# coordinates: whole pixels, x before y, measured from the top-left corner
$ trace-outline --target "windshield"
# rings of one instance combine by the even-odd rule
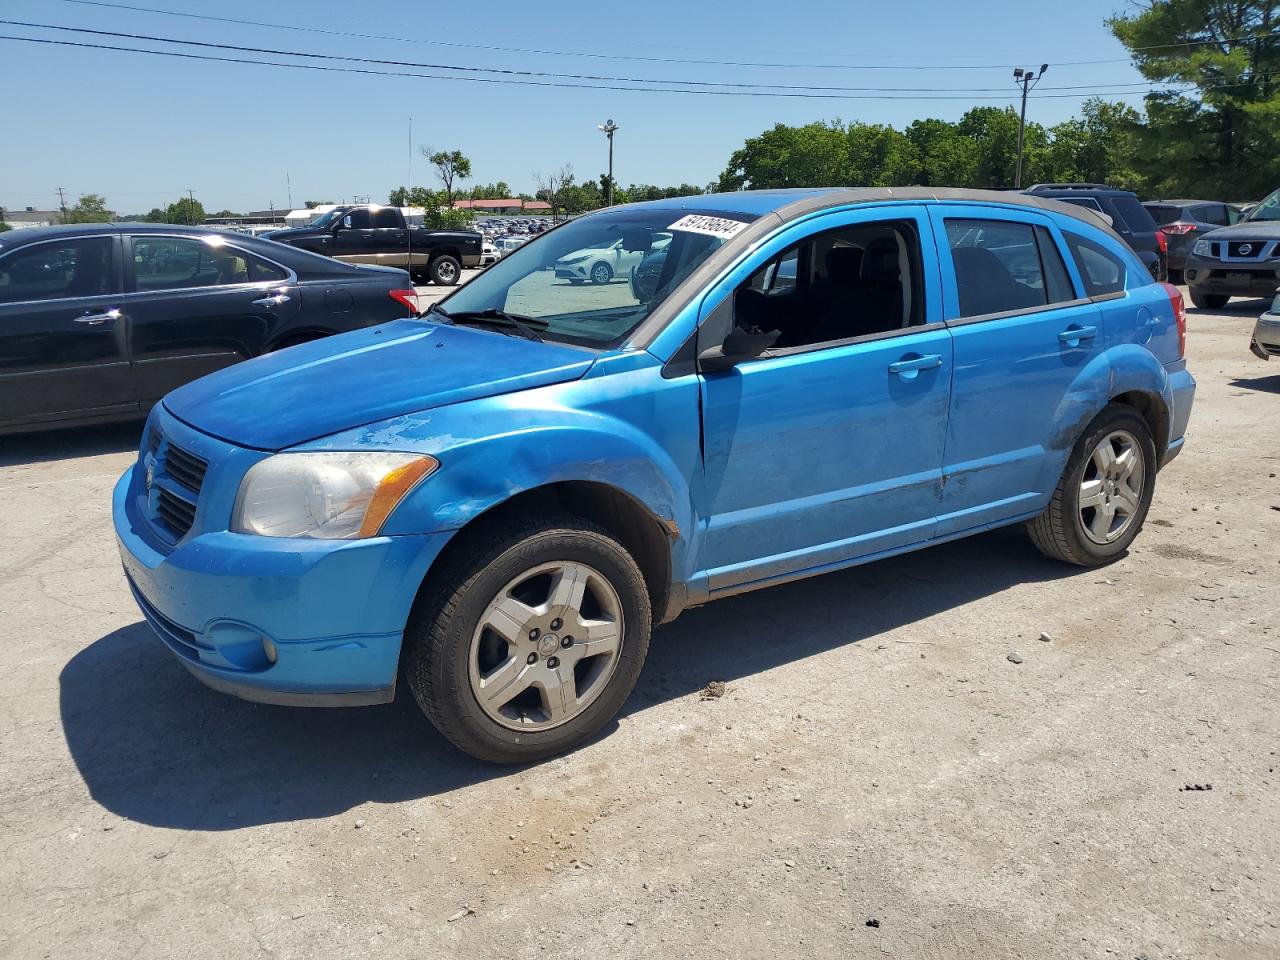
[[[335,209],[319,216],[308,222],[307,226],[313,228],[323,228],[328,226],[335,221],[341,216],[341,209]]]
[[[536,323],[536,329],[543,340],[599,347],[616,346],[638,327],[681,281],[756,217],[744,214],[702,213],[667,208],[623,207],[584,216],[519,246],[444,301],[442,305],[454,317],[498,310]]]
[[[1245,219],[1249,222],[1262,221],[1271,221],[1280,220],[1280,189],[1271,194],[1258,204]]]

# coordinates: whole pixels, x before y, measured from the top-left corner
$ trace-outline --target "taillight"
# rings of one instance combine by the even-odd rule
[[[1161,233],[1168,235],[1179,236],[1189,234],[1195,229],[1195,225],[1190,223],[1176,222],[1162,225],[1159,229]]]
[[[389,296],[394,300],[405,306],[412,316],[418,316],[420,311],[417,302],[417,297],[416,292],[412,289],[394,289],[389,291]]]
[[[1156,231],[1156,237],[1160,253],[1167,254],[1168,246],[1167,234],[1162,231]]]
[[[1178,334],[1178,356],[1181,358],[1185,356],[1185,352],[1187,328],[1187,317],[1184,299],[1179,288],[1167,282],[1162,284],[1170,299],[1173,308]]]

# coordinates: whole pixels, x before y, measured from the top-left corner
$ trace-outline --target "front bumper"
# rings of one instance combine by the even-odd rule
[[[452,533],[331,541],[267,538],[199,528],[173,546],[158,537],[143,508],[144,469],[134,465],[118,481],[113,494],[113,520],[125,573],[141,612],[168,648],[193,675],[213,688],[259,702],[329,706],[386,702],[393,698],[403,635],[420,583]]]
[[[1257,356],[1263,359],[1269,359],[1273,356],[1280,357],[1280,314],[1268,312],[1262,315],[1257,322],[1251,338],[1251,351]]]
[[[1251,262],[1224,261],[1209,259],[1191,254],[1186,259],[1184,270],[1184,279],[1188,286],[1202,293],[1246,297],[1271,297],[1280,286],[1280,264],[1275,261]]]
[[[558,279],[584,279],[589,278],[588,263],[582,262],[583,263],[572,264],[556,263],[554,269],[554,276]]]

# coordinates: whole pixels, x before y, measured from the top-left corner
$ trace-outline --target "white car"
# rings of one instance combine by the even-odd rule
[[[501,257],[494,243],[487,238],[482,241],[482,251],[479,265],[483,268],[493,264]]]
[[[567,279],[574,285],[589,281],[595,284],[607,284],[616,277],[629,278],[633,267],[638,266],[644,257],[645,251],[638,250],[630,251],[624,249],[622,237],[596,246],[574,251],[557,260],[554,267],[556,279]]]
[[[506,236],[499,237],[492,242],[499,258],[504,256],[520,246],[528,242],[528,238],[517,236]]]

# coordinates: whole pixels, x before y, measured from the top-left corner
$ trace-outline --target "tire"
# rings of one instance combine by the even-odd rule
[[[592,266],[590,278],[592,283],[598,285],[608,284],[613,278],[613,272],[611,267],[606,262],[598,262]]]
[[[1174,285],[1179,286],[1184,283],[1184,272],[1182,269],[1174,268],[1168,268],[1168,282]]]
[[[1194,306],[1203,309],[1221,309],[1226,306],[1230,299],[1230,295],[1202,293],[1192,286],[1189,291],[1191,300]]]
[[[445,738],[471,756],[493,763],[529,763],[569,750],[596,734],[618,712],[635,685],[647,652],[651,627],[650,600],[641,570],[627,552],[605,529],[571,514],[550,514],[518,524],[490,524],[472,531],[420,594],[406,632],[405,677],[421,710]],[[554,589],[559,583],[568,595],[573,582],[583,583],[576,608],[558,606]],[[572,629],[584,632],[586,621],[599,636],[588,642],[567,632]],[[579,699],[580,705],[554,697],[557,689]],[[481,702],[486,688],[493,687],[496,695]],[[610,623],[616,643],[609,652]],[[501,599],[506,613],[495,608]],[[602,652],[590,654],[593,643]]]
[[[578,286],[582,285],[585,281],[581,279],[570,279],[569,283],[574,286]]]
[[[428,266],[428,274],[432,282],[438,285],[451,286],[458,284],[461,272],[461,264],[456,258],[450,255],[441,255],[432,260]]]
[[[1140,531],[1152,501],[1158,460],[1148,424],[1137,411],[1125,404],[1112,404],[1095,418],[1075,445],[1046,511],[1025,525],[1036,548],[1050,558],[1085,567],[1103,566],[1122,556]],[[1125,442],[1138,457],[1137,467],[1125,481],[1112,481],[1109,490],[1106,476],[1095,479],[1101,471],[1095,453],[1107,440],[1114,454]],[[1088,508],[1088,518],[1081,506],[1082,485],[1098,482],[1098,495],[1107,499],[1100,508]],[[1102,537],[1098,533],[1105,525],[1105,513],[1100,521],[1098,510],[1115,509],[1110,530]],[[1133,492],[1133,472],[1142,474]],[[1117,471],[1124,472],[1123,464],[1117,459]]]

